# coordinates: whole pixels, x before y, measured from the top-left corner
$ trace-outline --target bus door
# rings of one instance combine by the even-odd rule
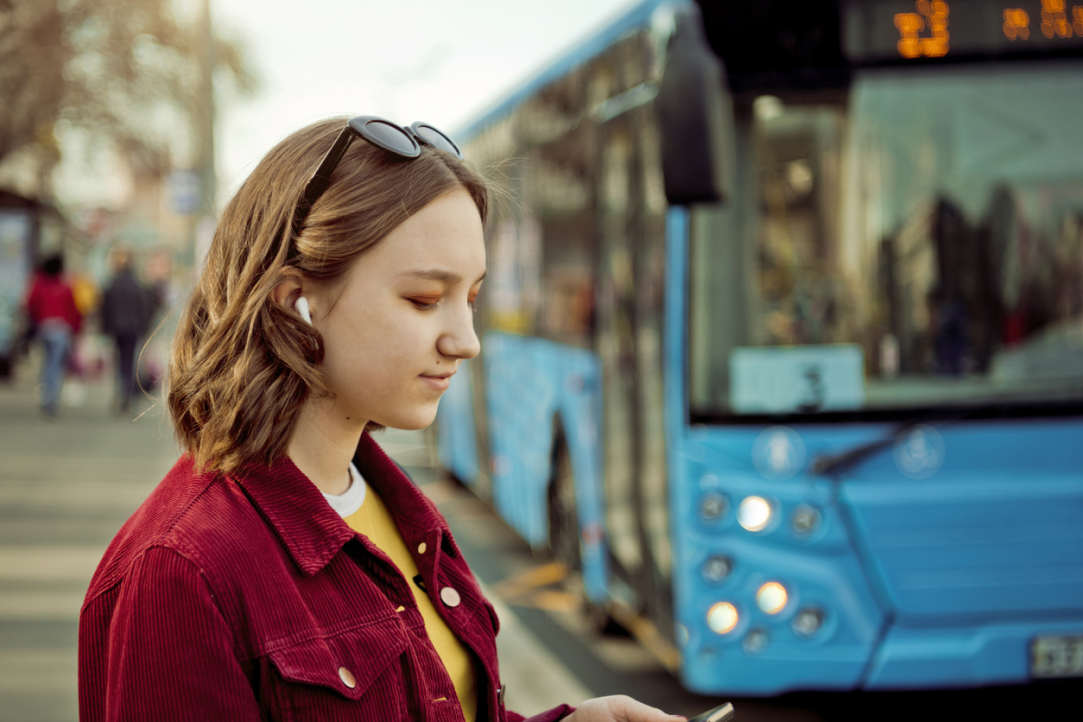
[[[666,207],[661,171],[660,136],[652,107],[646,104],[599,124],[598,212],[600,233],[597,329],[597,349],[603,363],[604,451],[608,536],[614,564],[615,597],[657,622],[660,630],[668,636],[672,627],[671,595],[669,591],[670,557],[666,494],[662,361],[665,260],[664,216]]]

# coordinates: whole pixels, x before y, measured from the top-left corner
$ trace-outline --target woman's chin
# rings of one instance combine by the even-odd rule
[[[435,419],[436,413],[435,405],[430,409],[419,409],[415,413],[403,414],[396,414],[384,420],[380,419],[373,420],[388,428],[410,431],[420,430],[426,428],[432,424]]]

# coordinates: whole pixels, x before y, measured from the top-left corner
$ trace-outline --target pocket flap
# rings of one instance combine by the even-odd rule
[[[349,699],[358,700],[376,679],[406,650],[408,644],[398,620],[385,621],[325,637],[312,638],[268,652],[268,657],[283,679],[292,682],[326,687]]]

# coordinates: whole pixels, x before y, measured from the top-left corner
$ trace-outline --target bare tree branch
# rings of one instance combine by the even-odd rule
[[[46,170],[60,160],[53,131],[60,122],[89,132],[93,136],[108,141],[144,170],[160,173],[168,170],[171,154],[176,150],[178,118],[189,135],[200,106],[197,96],[200,79],[198,28],[181,23],[173,16],[171,0],[0,0],[0,163],[14,152],[31,153]],[[255,84],[238,44],[215,38],[217,72],[230,76],[238,89],[249,92]]]

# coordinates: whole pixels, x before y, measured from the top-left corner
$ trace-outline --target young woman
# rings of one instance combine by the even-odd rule
[[[480,590],[440,514],[367,433],[385,426],[415,430],[432,423],[440,397],[461,362],[479,353],[471,309],[485,274],[486,186],[447,137],[425,124],[402,128],[377,118],[317,123],[290,136],[266,156],[223,213],[204,270],[177,330],[170,372],[169,410],[186,453],[116,536],[93,578],[81,615],[79,653],[81,720],[426,720],[456,722],[524,719],[504,707],[495,643],[499,620]],[[551,709],[531,720],[661,722],[670,716],[622,696]]]

